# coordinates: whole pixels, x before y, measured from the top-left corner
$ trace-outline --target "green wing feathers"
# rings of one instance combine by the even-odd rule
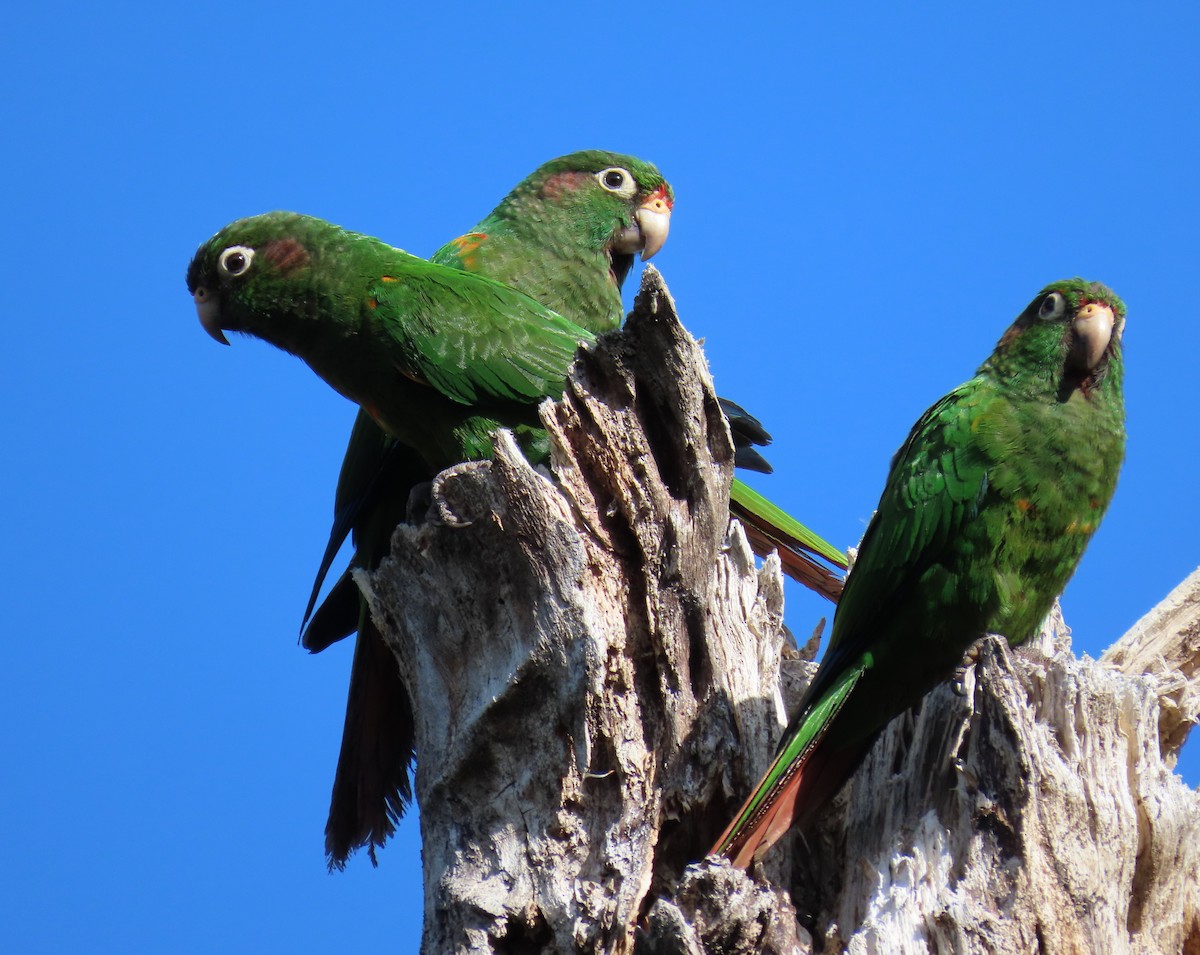
[[[482,277],[421,261],[419,266],[409,263],[391,281],[381,282],[370,290],[377,303],[378,318],[393,340],[402,373],[429,383],[449,398],[468,405],[494,399],[528,403],[559,393],[578,346],[594,340],[590,333],[519,292]]]

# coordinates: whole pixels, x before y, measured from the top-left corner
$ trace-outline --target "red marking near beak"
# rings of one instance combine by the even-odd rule
[[[659,188],[649,195],[643,205],[648,205],[658,198],[666,204],[667,208],[673,210],[673,199],[668,195],[666,184],[662,184]]]

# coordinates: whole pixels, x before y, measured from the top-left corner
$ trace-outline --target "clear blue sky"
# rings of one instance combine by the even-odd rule
[[[1200,331],[1195,308],[1200,9],[1191,4],[907,4],[801,13],[793,3],[738,16],[723,5],[493,5],[421,9],[397,2],[338,9],[328,4],[17,5],[6,13],[0,53],[6,146],[3,150],[6,458],[0,481],[9,516],[3,628],[7,651],[0,705],[5,874],[0,879],[0,949],[11,951],[305,952],[385,946],[416,951],[422,908],[417,823],[407,821],[375,870],[362,857],[333,877],[322,866],[322,827],[340,734],[350,646],[311,659],[295,644],[299,618],[328,528],[332,491],[353,409],[294,359],[245,338],[224,350],[203,335],[183,281],[194,248],[230,219],[283,207],[323,217],[424,255],[475,223],[521,177],[548,158],[583,147],[622,150],[656,162],[677,189],[671,239],[658,259],[686,324],[705,344],[719,390],[757,412],[774,433],[776,474],[755,484],[839,544],[857,541],[877,499],[890,455],[924,407],[973,372],[1008,323],[1046,281],[1079,274],[1111,284],[1127,300],[1129,455],[1115,502],[1064,600],[1078,649],[1095,656],[1200,562],[1195,377]],[[806,633],[823,606],[791,589],[787,622]],[[1182,766],[1193,785],[1200,775],[1194,746]]]

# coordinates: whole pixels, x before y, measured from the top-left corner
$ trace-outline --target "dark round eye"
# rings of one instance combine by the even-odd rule
[[[626,169],[619,167],[610,167],[596,174],[597,181],[606,190],[622,196],[631,196],[636,190],[636,184],[631,175]]]
[[[1043,299],[1038,311],[1038,318],[1044,320],[1051,320],[1060,317],[1064,312],[1066,308],[1066,301],[1064,296],[1058,292],[1052,292]]]
[[[253,249],[243,246],[232,246],[222,251],[218,261],[219,269],[229,276],[234,277],[242,275],[249,269],[255,253]]]

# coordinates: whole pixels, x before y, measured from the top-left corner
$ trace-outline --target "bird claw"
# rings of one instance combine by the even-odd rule
[[[963,697],[969,696],[973,691],[974,676],[973,671],[981,656],[983,644],[992,635],[987,634],[975,640],[966,650],[962,660],[955,670],[951,684],[953,692],[957,695]],[[968,687],[968,679],[972,685]]]

